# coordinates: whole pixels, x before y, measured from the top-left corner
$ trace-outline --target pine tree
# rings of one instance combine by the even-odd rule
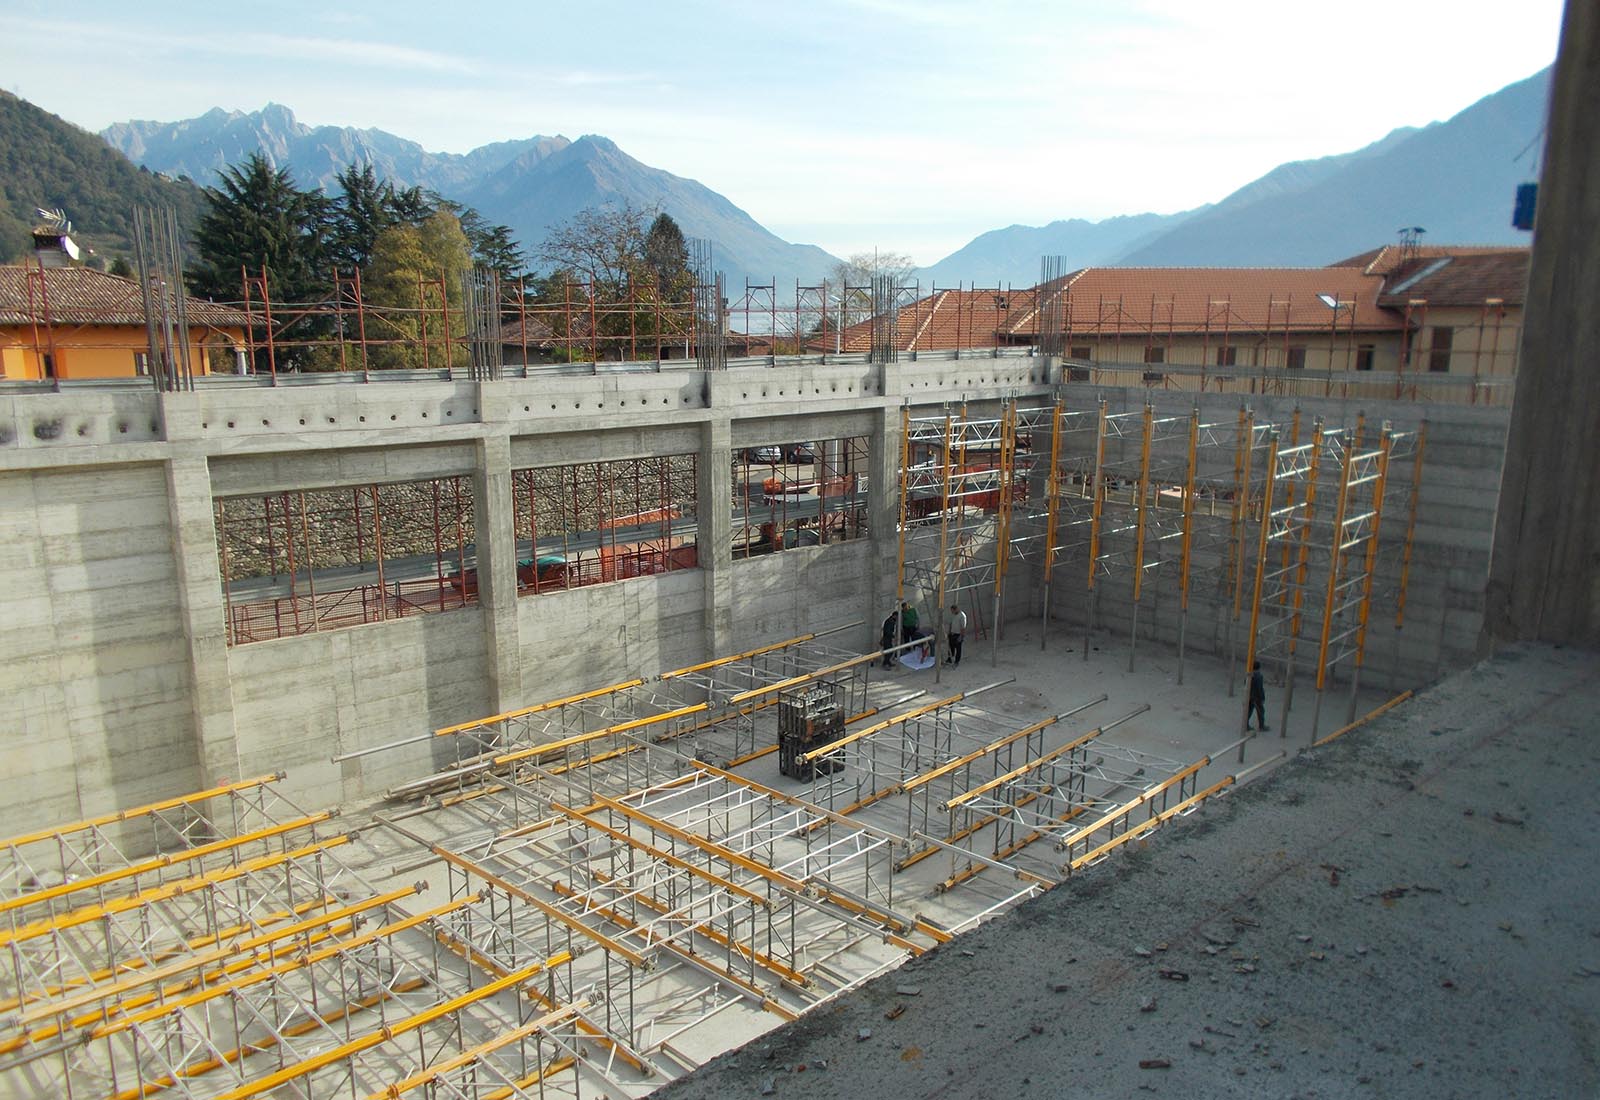
[[[201,260],[188,276],[192,291],[203,296],[232,301],[241,297],[241,269],[253,276],[265,268],[273,301],[284,303],[304,303],[318,300],[327,294],[325,235],[331,205],[321,191],[304,191],[295,186],[287,170],[275,169],[260,153],[252,153],[242,165],[222,170],[219,186],[205,189],[206,211],[194,235]]]

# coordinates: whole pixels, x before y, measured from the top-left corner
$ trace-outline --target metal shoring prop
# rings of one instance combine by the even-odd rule
[[[1269,429],[1267,433],[1268,458],[1267,473],[1262,496],[1262,513],[1258,539],[1256,572],[1251,603],[1251,620],[1247,640],[1245,663],[1247,669],[1253,668],[1256,646],[1256,633],[1270,528],[1277,460],[1278,438],[1276,429]],[[1248,737],[1239,743],[1238,763],[1243,764]],[[1241,726],[1246,725],[1249,713],[1248,692],[1247,697]],[[1242,553],[1238,566],[1242,575],[1244,566]]]

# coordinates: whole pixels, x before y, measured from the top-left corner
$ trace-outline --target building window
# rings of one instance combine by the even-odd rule
[[[1165,362],[1164,347],[1151,345],[1144,348],[1143,360],[1145,363],[1156,364]]]
[[[1075,345],[1070,348],[1069,358],[1083,360],[1091,360],[1094,358],[1091,345]]]
[[[531,596],[698,567],[698,547],[694,524],[698,498],[698,458],[692,453],[544,467],[516,468],[511,471],[514,532],[518,549],[517,595]]]
[[[1432,329],[1428,368],[1430,372],[1449,372],[1453,340],[1453,327],[1437,326]]]
[[[1375,346],[1370,344],[1358,345],[1355,360],[1355,369],[1359,371],[1370,371],[1374,369],[1375,355]]]
[[[228,645],[238,645],[465,607],[478,603],[474,524],[473,479],[464,475],[417,481],[297,490],[254,496],[213,498]]]
[[[1285,368],[1292,369],[1305,369],[1307,348],[1303,345],[1294,345],[1287,348]]]
[[[1087,367],[1079,367],[1076,366],[1068,368],[1067,379],[1070,382],[1089,382],[1091,379],[1091,370]]]
[[[149,367],[148,354],[144,352],[133,352],[134,366],[134,372],[136,376],[149,376]]]
[[[796,441],[771,447],[779,460],[773,464],[753,456],[770,448],[756,448],[741,458],[736,451],[733,469],[734,518],[732,556],[738,560],[800,547],[828,545],[867,536],[868,489],[864,475],[869,463],[869,441],[865,436],[808,442]],[[940,510],[941,498],[927,495],[910,500],[907,515],[917,519]],[[951,475],[961,481],[972,470],[984,468],[978,455],[968,454],[969,468]]]
[[[1237,365],[1237,347],[1231,346],[1221,346],[1216,349],[1215,364],[1220,367],[1231,367]]]

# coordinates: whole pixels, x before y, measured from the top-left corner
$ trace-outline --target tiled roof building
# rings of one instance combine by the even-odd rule
[[[1045,285],[1018,290],[978,289],[937,290],[897,309],[894,319],[895,347],[900,354],[1042,344],[1054,334],[1068,358],[1099,362],[1227,368],[1459,372],[1509,374],[1513,367],[1529,250],[1503,247],[1389,246],[1322,268],[1085,268]],[[867,320],[811,341],[811,350],[865,352],[872,347],[873,322]]]

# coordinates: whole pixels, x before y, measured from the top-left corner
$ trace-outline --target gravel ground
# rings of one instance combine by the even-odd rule
[[[1541,647],[1508,649],[1324,748],[1309,752],[1018,909],[787,1027],[727,1054],[654,1094],[669,1100],[763,1095],[822,1098],[909,1097],[1600,1097],[1600,842],[1599,655]]]

